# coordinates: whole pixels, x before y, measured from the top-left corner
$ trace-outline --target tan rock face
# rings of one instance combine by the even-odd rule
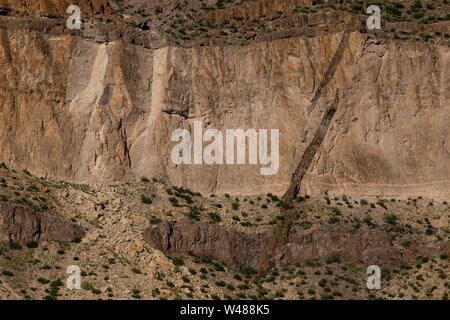
[[[157,176],[204,193],[257,194],[270,192],[279,194],[284,193],[302,154],[310,142],[326,108],[333,100],[338,88],[340,105],[327,134],[302,183],[302,191],[311,194],[326,191],[356,195],[374,195],[404,197],[419,195],[447,200],[450,194],[449,140],[450,48],[426,43],[376,40],[366,34],[352,33],[333,77],[323,89],[311,114],[307,110],[340,42],[343,33],[324,34],[311,38],[292,38],[240,47],[207,47],[187,49],[168,47],[152,50],[119,41],[98,43],[68,35],[48,35],[40,31],[9,28],[0,32],[0,161],[23,167],[38,175],[86,183],[139,180],[141,176]],[[192,129],[194,120],[203,120],[204,129],[280,129],[280,169],[275,176],[260,176],[260,165],[173,165],[170,156],[174,143],[170,141],[171,133],[178,128]]]

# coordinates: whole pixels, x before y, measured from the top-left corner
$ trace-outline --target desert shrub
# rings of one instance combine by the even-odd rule
[[[141,197],[141,202],[147,204],[152,204],[153,200],[152,202],[152,199],[142,194]]]
[[[33,192],[37,192],[40,191],[39,188],[34,185],[30,185],[27,187],[27,191]]]
[[[46,284],[50,283],[50,280],[49,280],[41,277],[37,279],[38,282],[42,284]]]
[[[32,242],[29,242],[25,245],[29,248],[36,248],[38,247],[38,243],[35,241],[30,241]]]
[[[308,221],[303,221],[305,222],[301,222],[300,225],[304,230],[310,229],[312,227],[312,223]]]
[[[172,261],[175,266],[183,266],[184,264],[184,260],[181,258],[174,258]]]
[[[201,220],[200,215],[200,209],[197,207],[195,206],[190,208],[189,217],[191,219],[196,220],[194,221],[199,221]]]
[[[277,205],[277,207],[280,207],[284,209],[290,209],[294,208],[294,206],[290,204],[288,204],[282,201],[279,201]]]
[[[331,255],[327,257],[325,261],[327,264],[338,263],[340,262],[340,258],[339,255]]]
[[[239,267],[239,271],[243,274],[247,276],[250,276],[257,273],[257,271],[255,269],[250,266],[240,265]]]
[[[385,203],[380,199],[381,200],[378,200],[377,204],[387,210],[387,207]]]
[[[85,290],[88,290],[89,291],[93,289],[93,288],[92,284],[87,281],[85,281],[81,283],[81,288]]]
[[[334,216],[330,216],[328,220],[328,223],[333,224],[339,222],[340,220],[338,217],[333,215]]]
[[[332,210],[332,212],[336,215],[341,215],[341,213],[340,209],[336,208],[338,207],[334,207],[330,209]]]
[[[142,274],[141,270],[137,268],[132,268],[131,271],[136,274]]]
[[[210,219],[214,221],[215,222],[220,222],[221,220],[221,219],[220,215],[214,212],[210,212],[209,215]]]
[[[100,294],[101,294],[101,290],[97,289],[95,289],[95,288],[91,290],[92,293],[97,295]]]
[[[215,284],[220,287],[223,287],[227,284],[223,281],[216,281]]]
[[[10,247],[11,249],[20,250],[22,249],[22,246],[18,243],[14,242],[10,242]]]
[[[398,217],[394,214],[384,214],[383,217],[383,221],[390,224],[396,224],[396,223],[398,219]]]

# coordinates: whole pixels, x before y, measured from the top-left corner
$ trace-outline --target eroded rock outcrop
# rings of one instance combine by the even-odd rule
[[[302,263],[313,260],[322,261],[337,261],[357,265],[367,266],[373,264],[389,269],[397,269],[404,265],[409,265],[415,262],[418,255],[431,258],[436,258],[448,252],[449,243],[444,241],[440,244],[428,245],[423,245],[420,237],[416,235],[407,236],[409,247],[403,247],[395,243],[395,236],[385,231],[389,226],[384,226],[366,231],[351,232],[348,228],[342,225],[323,227],[313,231],[289,232],[286,243],[275,247],[277,228],[260,235],[243,233],[221,227],[213,224],[201,223],[194,223],[190,221],[179,222],[163,222],[146,230],[143,236],[146,243],[150,246],[170,256],[180,256],[185,255],[190,251],[200,256],[207,257],[234,267],[242,265],[253,267],[262,273],[269,271],[272,266],[292,265],[298,262]],[[277,249],[266,257],[267,250],[272,246]]]
[[[146,230],[143,235],[145,241],[151,246],[163,252],[168,255],[177,255],[184,254],[190,251],[198,255],[206,257],[235,266],[243,265],[256,267],[263,250],[263,245],[269,240],[265,236],[261,236],[242,233],[235,230],[228,230],[212,224],[202,223],[193,223],[189,221],[183,221],[178,223],[168,222],[162,222],[153,228],[151,227]]]
[[[33,241],[46,241],[50,240],[67,241],[72,241],[77,238],[84,237],[84,232],[81,227],[65,221],[61,218],[50,214],[36,212],[29,208],[22,206],[0,203],[0,242],[4,242],[27,243]]]

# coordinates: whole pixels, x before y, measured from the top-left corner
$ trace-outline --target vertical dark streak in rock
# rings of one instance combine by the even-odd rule
[[[341,60],[345,49],[348,43],[350,37],[351,31],[345,31],[342,36],[340,43],[325,73],[324,77],[320,83],[311,102],[311,103],[307,110],[308,111],[308,115],[312,112],[316,105],[321,95],[323,89],[333,78],[336,71],[337,67]]]
[[[299,191],[301,186],[301,182],[304,176],[309,168],[327,133],[332,120],[337,110],[339,102],[339,90],[337,90],[334,101],[327,110],[323,117],[321,122],[311,142],[306,149],[302,156],[300,163],[299,163],[295,172],[291,179],[291,183],[288,190],[283,197],[285,202],[289,204],[294,200],[297,195]]]

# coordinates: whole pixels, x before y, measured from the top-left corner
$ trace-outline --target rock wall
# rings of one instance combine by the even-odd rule
[[[346,226],[329,226],[312,231],[289,232],[286,243],[280,246],[267,258],[264,253],[274,242],[274,230],[261,234],[243,233],[216,225],[189,221],[163,222],[146,229],[143,234],[144,241],[152,247],[172,256],[183,256],[189,252],[237,267],[243,265],[254,267],[259,271],[266,272],[271,269],[265,269],[265,259],[268,259],[269,266],[292,265],[299,262],[303,263],[309,260],[316,259],[323,261],[335,258],[344,263],[367,266],[373,264],[378,265],[384,268],[397,269],[404,263],[413,264],[416,260],[417,254],[427,257],[436,258],[443,254],[447,254],[450,247],[450,243],[446,241],[430,246],[422,245],[416,234],[408,237],[411,243],[409,248],[402,248],[394,244],[395,237],[379,230],[375,230],[352,232]]]
[[[193,223],[190,221],[183,221],[178,223],[174,222],[163,222],[151,228],[146,229],[143,234],[144,241],[152,247],[157,249],[169,255],[183,255],[190,251],[198,255],[211,258],[216,261],[223,262],[229,265],[237,266],[241,265],[252,266],[257,266],[262,255],[266,244],[269,239],[268,235],[260,236],[253,234],[246,234],[238,231],[225,229],[213,224],[201,223]]]
[[[327,107],[338,92],[340,104],[328,132],[302,181],[302,192],[313,194],[325,191],[355,195],[380,195],[386,197],[421,196],[447,200],[450,194],[449,138],[450,48],[429,43],[381,40],[359,32],[352,32],[339,60],[331,62],[344,32],[322,33],[313,37],[296,37],[242,46],[147,49],[121,40],[100,42],[69,34],[48,34],[43,30],[14,28],[10,24],[0,32],[0,161],[26,168],[36,175],[85,183],[139,180],[141,176],[159,176],[174,184],[186,186],[204,193],[257,194],[270,192],[280,194],[285,192],[304,151],[311,141]],[[203,121],[204,128],[215,128],[224,132],[228,128],[280,129],[280,169],[275,176],[260,176],[260,165],[174,165],[169,157],[174,143],[169,140],[173,131],[181,127],[190,130],[195,120]],[[318,88],[326,77],[331,63],[336,70],[317,96]],[[316,95],[317,102],[310,114],[307,110]]]
[[[24,244],[33,241],[47,241],[51,240],[64,241],[72,241],[77,238],[82,238],[85,233],[82,228],[74,224],[65,221],[61,218],[53,215],[36,212],[29,208],[21,206],[16,206],[3,203],[0,203],[0,242],[7,243],[12,242]]]

